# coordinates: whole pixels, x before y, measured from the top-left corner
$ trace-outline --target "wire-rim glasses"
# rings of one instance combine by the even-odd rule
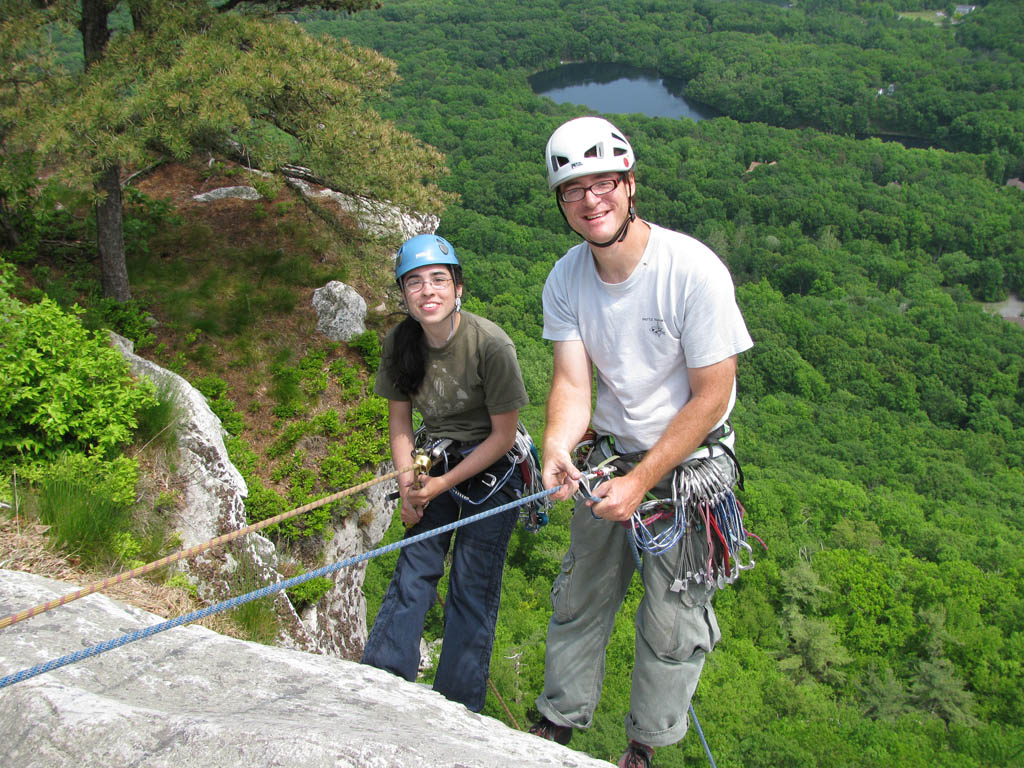
[[[422,291],[427,283],[435,290],[439,291],[445,289],[452,281],[452,277],[444,274],[430,275],[426,280],[418,276],[407,277],[403,282],[403,286],[408,293],[414,294]]]
[[[579,202],[585,197],[588,190],[596,196],[603,196],[609,194],[617,187],[620,182],[620,178],[613,178],[601,180],[588,186],[578,186],[572,187],[559,191],[559,198],[564,202]]]

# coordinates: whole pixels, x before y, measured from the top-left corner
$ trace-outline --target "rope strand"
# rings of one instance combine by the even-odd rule
[[[7,627],[127,580],[144,575],[181,560],[190,558],[202,552],[272,525],[313,510],[395,477],[415,467],[411,466],[394,471],[280,514],[167,556],[158,560],[89,585],[59,598],[21,611],[0,619],[0,630]]]
[[[122,646],[158,633],[278,592],[292,587],[314,578],[327,575],[341,569],[390,552],[491,516],[548,496],[557,491],[559,485],[540,492],[479,513],[471,516],[347,559],[221,602],[173,619],[147,627],[21,671],[0,678],[0,689],[53,670]]]

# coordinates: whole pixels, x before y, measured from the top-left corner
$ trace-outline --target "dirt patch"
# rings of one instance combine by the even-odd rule
[[[34,574],[84,587],[115,575],[115,573],[102,573],[81,568],[72,557],[51,548],[45,536],[46,527],[16,516],[12,518],[0,517],[0,568]],[[168,619],[185,615],[200,608],[199,602],[186,590],[156,583],[146,579],[132,579],[103,589],[102,594]],[[200,619],[197,623],[222,634],[238,638],[244,637],[229,619],[220,613]],[[24,605],[21,610],[33,607]]]
[[[1024,328],[1024,300],[1012,293],[1007,299],[1001,302],[985,303],[983,306],[986,311],[999,315],[1005,319],[1018,325]]]

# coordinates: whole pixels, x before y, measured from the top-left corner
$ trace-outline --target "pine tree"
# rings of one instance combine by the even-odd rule
[[[95,193],[104,294],[119,300],[130,299],[122,232],[120,195],[122,168],[139,169],[164,159],[184,160],[199,149],[236,152],[254,168],[275,171],[292,162],[311,169],[317,178],[343,192],[385,199],[406,210],[439,210],[449,198],[432,181],[445,172],[441,154],[381,119],[367,101],[384,95],[397,78],[394,63],[369,50],[340,41],[314,39],[281,12],[308,6],[350,12],[374,5],[367,0],[336,0],[332,2],[230,2],[215,9],[204,0],[129,0],[130,29],[112,31],[112,14],[119,5],[111,0],[59,0],[44,7],[21,0],[1,0],[3,17],[29,10],[39,27],[59,21],[75,25],[82,32],[84,69],[66,80],[45,111],[39,110],[20,135],[34,137],[34,148],[57,166],[60,181]]]

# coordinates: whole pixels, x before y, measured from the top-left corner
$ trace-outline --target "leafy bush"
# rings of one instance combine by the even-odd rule
[[[295,586],[286,589],[286,593],[291,601],[294,608],[298,611],[315,604],[330,590],[333,584],[332,580],[326,577],[321,576],[312,578]]]
[[[220,419],[225,430],[230,434],[237,435],[244,429],[244,422],[241,415],[236,409],[236,405],[234,401],[226,397],[228,383],[219,377],[212,375],[198,379],[194,385],[207,399],[211,409]]]
[[[280,436],[269,445],[265,451],[266,456],[270,458],[277,458],[283,456],[294,447],[296,443],[310,431],[310,423],[303,421],[297,421],[289,424],[283,431]]]
[[[338,385],[341,390],[341,398],[346,401],[356,400],[362,394],[363,384],[356,367],[343,357],[334,361],[330,367],[337,378]]]
[[[120,301],[110,298],[100,298],[90,302],[87,316],[83,318],[89,326],[106,327],[131,340],[137,350],[151,346],[156,341],[152,331],[151,318],[144,306],[138,300]]]
[[[271,367],[272,381],[270,394],[278,402],[271,411],[280,418],[289,418],[302,414],[305,408],[305,397],[301,387],[302,375],[299,368],[281,363],[277,363]]]
[[[5,395],[0,400],[0,464],[27,457],[45,459],[68,449],[108,456],[130,441],[139,409],[155,403],[153,384],[147,379],[136,381],[129,376],[126,361],[109,344],[105,334],[85,330],[78,318],[65,312],[49,298],[32,305],[24,305],[8,293],[12,283],[10,266],[0,261],[6,275],[0,273],[0,377]]]
[[[377,371],[380,363],[380,343],[376,332],[372,330],[367,330],[348,341],[350,348],[357,350],[362,356],[368,368],[371,372]]]

